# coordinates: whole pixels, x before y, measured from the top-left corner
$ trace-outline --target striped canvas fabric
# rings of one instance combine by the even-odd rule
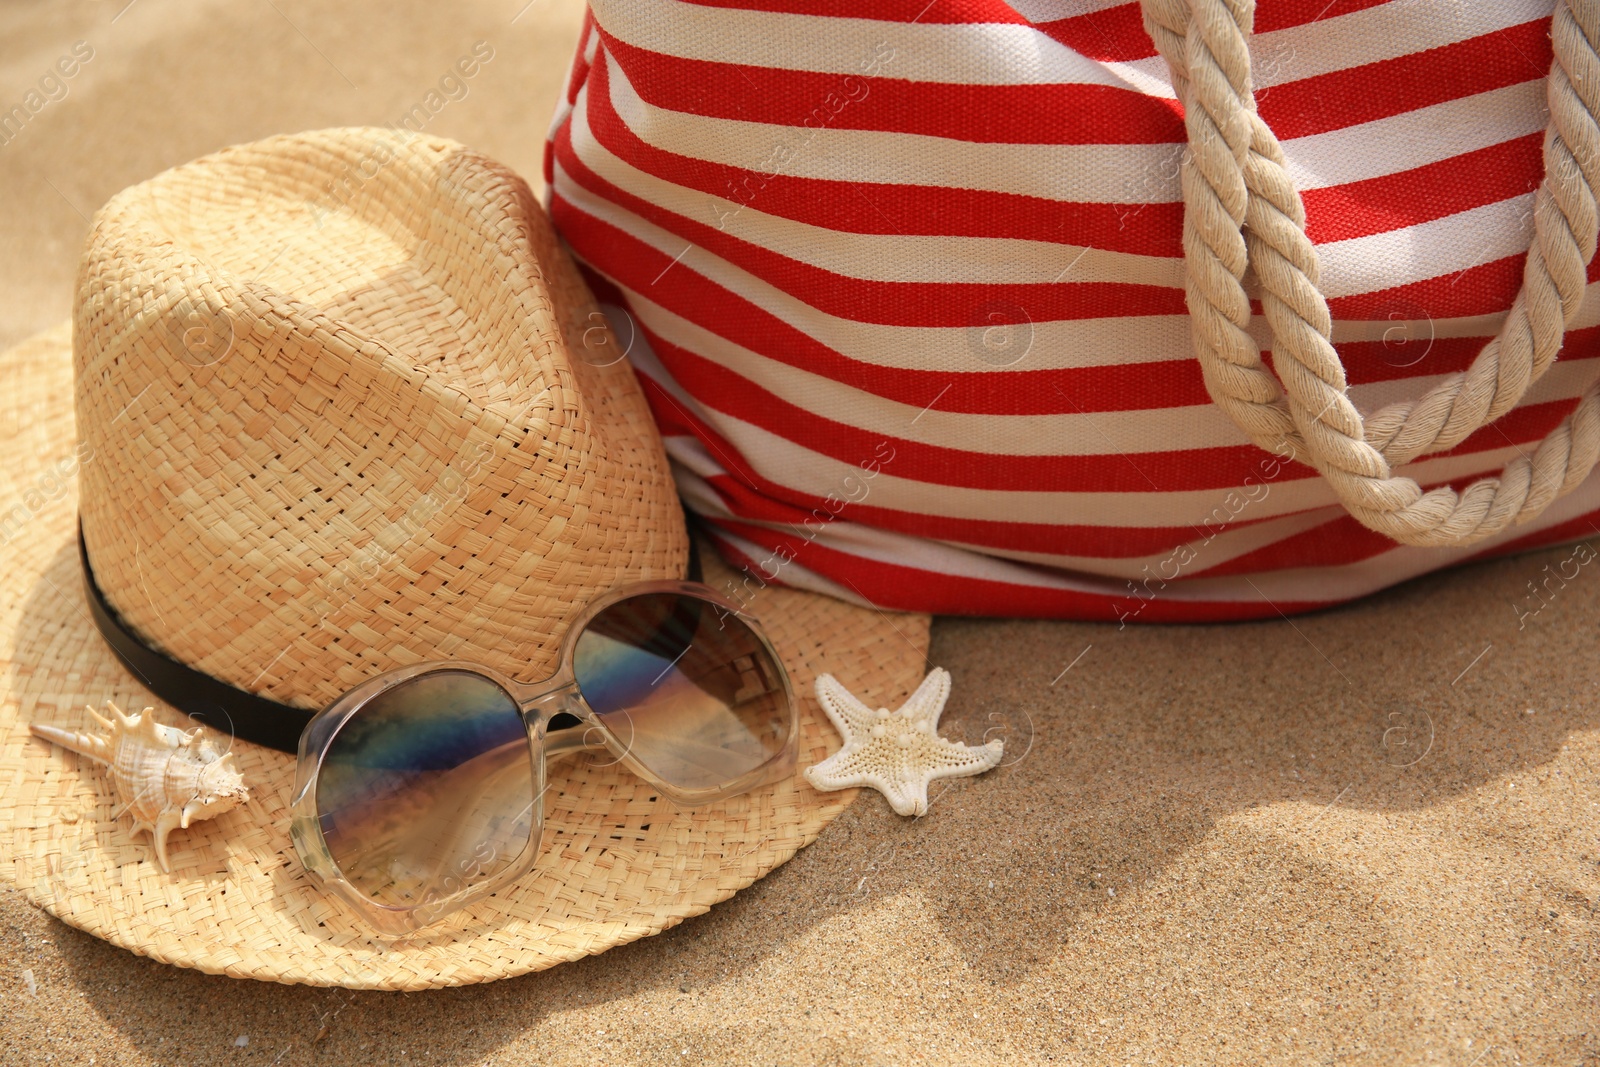
[[[1404,548],[1349,518],[1313,469],[1254,447],[1209,399],[1191,348],[1184,296],[1178,163],[1186,138],[1167,69],[1143,29],[1138,5],[1105,0],[594,0],[546,155],[551,208],[643,380],[687,501],[747,572],[747,589],[772,580],[894,609],[1137,622],[1235,619],[1295,613],[1354,598],[1444,565],[1600,533],[1600,483],[1594,477],[1531,523],[1466,549]],[[1443,375],[1464,369],[1497,328],[1519,287],[1539,179],[1552,0],[1260,0],[1252,49],[1259,110],[1281,141],[1304,199],[1353,399],[1363,411],[1421,393]],[[1453,449],[1401,469],[1427,487],[1494,472],[1565,418],[1600,367],[1600,305],[1591,268],[1589,297],[1557,363],[1510,414]]]

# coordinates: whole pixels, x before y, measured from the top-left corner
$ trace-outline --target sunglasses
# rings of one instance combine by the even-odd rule
[[[290,833],[306,869],[384,934],[408,934],[486,897],[526,874],[537,863],[550,761],[583,751],[606,752],[668,800],[685,807],[716,801],[793,775],[797,757],[798,707],[781,661],[760,628],[714,591],[694,582],[662,581],[635,584],[592,602],[564,636],[557,673],[541,683],[522,684],[482,665],[456,661],[431,662],[384,673],[349,691],[311,719],[301,736]]]

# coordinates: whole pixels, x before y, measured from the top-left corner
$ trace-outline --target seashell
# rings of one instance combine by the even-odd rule
[[[220,750],[202,726],[186,731],[157,723],[151,706],[136,714],[126,715],[108,700],[109,720],[86,705],[87,712],[110,734],[104,737],[42,724],[29,724],[31,733],[109,767],[115,793],[134,817],[134,833],[148,830],[153,838],[157,861],[163,871],[170,871],[165,842],[171,830],[225,813],[249,797],[232,753]]]

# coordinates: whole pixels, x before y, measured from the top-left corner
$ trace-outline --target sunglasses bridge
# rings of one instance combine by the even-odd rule
[[[606,733],[583,700],[575,678],[558,678],[522,687],[514,695],[525,725],[531,737],[539,741],[545,760],[554,760],[585,751],[606,750]]]

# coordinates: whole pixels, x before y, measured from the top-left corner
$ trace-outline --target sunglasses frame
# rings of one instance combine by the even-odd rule
[[[395,669],[369,679],[341,695],[313,717],[301,733],[291,813],[291,836],[306,871],[360,914],[377,932],[394,936],[406,936],[484,898],[529,874],[540,858],[549,761],[582,751],[606,751],[675,806],[690,807],[714,802],[792,777],[798,762],[799,705],[786,667],[761,626],[733,601],[700,582],[661,580],[629,584],[596,598],[571,624],[562,639],[554,675],[535,683],[519,682],[484,664],[461,660],[435,660]],[[477,675],[500,687],[518,707],[528,739],[534,790],[531,833],[520,854],[494,875],[453,892],[435,896],[432,889],[420,904],[404,907],[386,906],[369,899],[345,877],[324,840],[317,802],[317,787],[324,759],[341,728],[379,694],[424,675],[441,671],[461,671]],[[573,667],[577,642],[590,623],[607,609],[634,597],[662,593],[682,595],[719,609],[720,630],[734,620],[753,634],[775,669],[786,702],[788,733],[781,749],[759,766],[719,787],[694,790],[679,788],[659,777],[632,755],[627,744],[608,728],[583,697]],[[562,713],[577,719],[577,723],[550,730],[551,720]],[[476,877],[478,872],[463,869],[445,880]]]

